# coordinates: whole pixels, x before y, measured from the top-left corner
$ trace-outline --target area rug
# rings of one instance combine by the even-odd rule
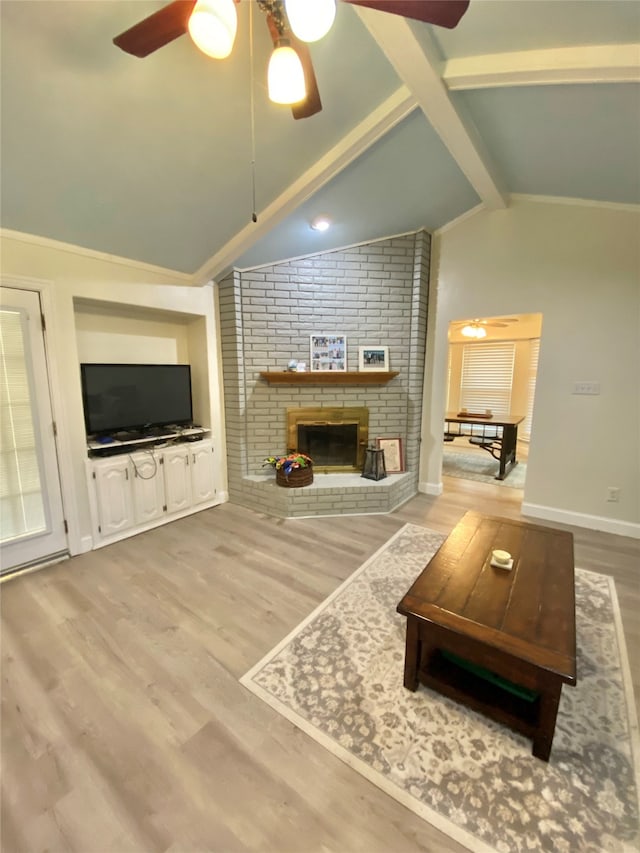
[[[547,764],[531,755],[531,741],[422,686],[414,694],[403,687],[405,619],[395,612],[399,601],[443,541],[443,535],[408,523],[287,637],[241,679],[244,686],[388,794],[470,850],[505,853],[547,851],[570,853],[638,851],[638,733],[628,663],[613,580],[601,574],[576,570],[578,685],[563,688],[551,758]]]
[[[504,486],[523,489],[526,477],[526,463],[520,462],[510,470],[504,480],[495,479],[499,469],[499,462],[487,452],[477,453],[467,453],[445,449],[443,455],[442,473],[448,476],[479,481]]]

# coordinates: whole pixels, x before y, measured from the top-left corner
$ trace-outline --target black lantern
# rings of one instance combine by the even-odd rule
[[[373,480],[380,480],[386,477],[386,471],[384,455],[384,450],[370,446],[365,451],[365,458],[362,477]]]

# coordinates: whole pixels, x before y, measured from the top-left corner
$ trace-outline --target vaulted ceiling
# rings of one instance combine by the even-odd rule
[[[492,209],[507,207],[512,193],[640,205],[640,0],[473,0],[457,28],[451,31],[339,2],[335,26],[324,39],[310,47],[324,109],[318,115],[294,122],[289,108],[270,103],[266,91],[266,70],[271,44],[263,15],[252,0],[240,2],[238,35],[231,57],[220,61],[205,57],[185,35],[142,60],[122,53],[111,39],[164,4],[143,0],[1,0],[1,221],[2,227],[192,274],[195,284],[219,277],[232,266],[246,267],[415,230],[434,230],[481,204]],[[334,226],[322,235],[308,225],[319,213],[330,215]]]

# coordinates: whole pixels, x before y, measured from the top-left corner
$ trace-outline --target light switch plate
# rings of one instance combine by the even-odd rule
[[[580,381],[574,383],[573,389],[572,393],[578,395],[600,395],[600,383],[596,381]]]

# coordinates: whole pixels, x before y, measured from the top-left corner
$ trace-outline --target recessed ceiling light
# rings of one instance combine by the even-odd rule
[[[327,216],[323,215],[319,215],[312,220],[310,227],[314,230],[322,232],[328,230],[331,224],[330,220]]]

